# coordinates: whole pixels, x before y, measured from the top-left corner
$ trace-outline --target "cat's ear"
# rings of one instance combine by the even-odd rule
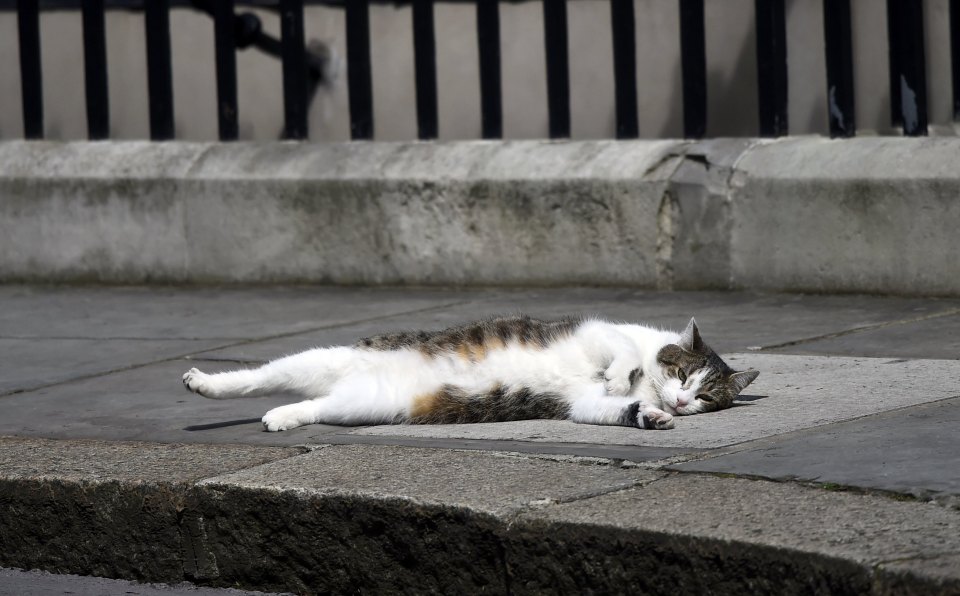
[[[745,371],[732,373],[729,378],[731,382],[736,388],[738,394],[759,376],[759,371],[753,370],[749,370]]]
[[[702,351],[704,345],[694,318],[691,318],[686,328],[681,334],[681,338],[678,343],[681,348],[690,352],[697,352]]]

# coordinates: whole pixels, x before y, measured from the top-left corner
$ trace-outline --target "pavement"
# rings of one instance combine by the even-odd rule
[[[0,566],[148,582],[192,582],[206,586],[302,593],[379,592],[454,593],[795,593],[960,594],[960,299],[713,292],[653,292],[619,288],[536,288],[460,289],[336,287],[98,287],[6,285],[0,293]],[[729,410],[679,419],[670,432],[541,421],[467,425],[345,427],[313,425],[282,433],[263,433],[258,418],[287,397],[225,401],[205,400],[182,390],[180,375],[194,365],[207,372],[253,365],[288,353],[390,330],[441,327],[501,312],[546,317],[582,313],[679,329],[694,315],[705,339],[735,368],[758,368],[760,376]]]

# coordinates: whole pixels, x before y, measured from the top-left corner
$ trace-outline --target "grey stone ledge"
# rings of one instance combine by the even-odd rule
[[[265,463],[233,461],[239,470],[171,487],[154,475],[137,482],[124,469],[111,476],[108,465],[112,460],[133,468],[172,448],[140,444],[143,453],[92,442],[32,442],[33,450],[15,452],[18,468],[3,463],[0,485],[1,564],[138,580],[174,582],[186,579],[202,583],[299,592],[387,591],[529,593],[591,591],[609,593],[728,593],[757,592],[956,593],[960,586],[956,555],[960,548],[960,512],[938,506],[777,483],[485,454],[374,446],[331,446],[298,455],[271,453]],[[72,463],[55,460],[44,473],[40,463],[66,448]],[[91,475],[74,469],[95,454],[102,454]],[[199,460],[183,453],[185,470]],[[21,440],[7,438],[2,446],[5,452]]]
[[[881,137],[833,140],[816,137],[792,137],[780,140],[718,139],[707,141],[477,141],[430,143],[162,143],[128,142],[66,143],[12,141],[0,144],[0,281],[67,282],[317,282],[350,284],[503,285],[617,285],[666,289],[727,289],[960,296],[960,248],[954,240],[960,217],[959,139]]]

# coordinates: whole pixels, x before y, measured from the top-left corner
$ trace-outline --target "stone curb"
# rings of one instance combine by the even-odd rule
[[[960,217],[960,176],[955,167],[960,140],[948,138],[862,138],[843,140],[795,136],[782,140],[721,139],[702,142],[650,141],[255,144],[108,142],[88,143],[0,142],[0,282],[223,283],[319,282],[345,284],[524,285],[600,284],[669,289],[738,289],[960,296],[960,249],[954,240]]]
[[[954,594],[960,591],[960,568],[956,564],[958,512],[936,505],[825,491],[796,485],[707,476],[589,466],[573,463],[405,448],[363,447],[324,448],[301,455],[245,449],[246,465],[226,448],[210,448],[210,460],[230,456],[238,470],[203,480],[135,479],[123,473],[67,472],[63,459],[46,467],[53,473],[37,474],[41,462],[67,448],[84,454],[114,452],[105,458],[158,471],[165,466],[195,476],[206,447],[25,440],[36,463],[4,468],[0,486],[0,565],[154,582],[192,581],[210,585],[310,593],[371,592],[462,593],[797,593]],[[606,488],[557,498],[535,499],[519,507],[505,507],[496,496],[502,491],[505,502],[528,489],[511,485],[511,478],[529,475],[544,472],[545,488],[565,477],[608,478]],[[493,501],[474,496],[430,498],[421,485],[440,479],[449,487],[479,471],[491,486]],[[375,483],[364,488],[345,483],[329,487],[341,466],[367,460],[387,470],[399,456],[412,466],[384,476],[359,471],[350,476]],[[429,468],[436,475],[432,481],[407,478]],[[678,514],[683,501],[699,513],[686,518]],[[414,482],[410,489],[398,489],[395,482]],[[447,458],[449,466],[437,467],[437,458]],[[611,476],[633,481],[608,483]],[[491,461],[497,473],[485,473]]]

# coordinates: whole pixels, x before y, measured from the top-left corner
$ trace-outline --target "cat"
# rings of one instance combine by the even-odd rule
[[[681,334],[636,324],[616,324],[592,318],[566,318],[555,321],[543,321],[524,316],[496,318],[440,331],[399,332],[362,339],[351,347],[318,348],[272,361],[257,369],[208,374],[193,368],[181,377],[186,389],[211,399],[225,399],[289,393],[310,399],[270,410],[261,419],[266,431],[282,431],[313,423],[345,425],[410,423],[426,424],[492,422],[533,419],[563,419],[585,424],[614,425],[661,430],[673,428],[675,415],[688,415],[724,409],[759,373],[755,370],[736,372],[703,342],[694,318]]]

